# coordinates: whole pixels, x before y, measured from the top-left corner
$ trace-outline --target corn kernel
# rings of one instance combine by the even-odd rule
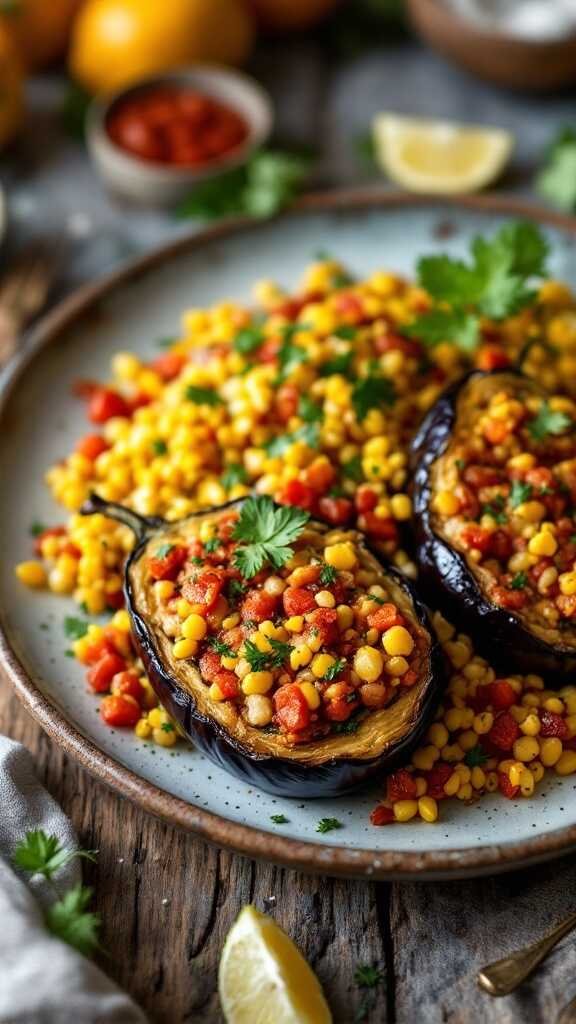
[[[197,652],[197,642],[190,638],[185,638],[177,641],[173,646],[172,653],[175,658],[180,660],[192,657]]]
[[[538,757],[540,753],[540,745],[537,739],[531,735],[526,735],[514,741],[513,749],[514,757],[519,761],[526,763]]]
[[[322,608],[334,608],[336,603],[334,595],[329,590],[324,590],[318,592],[315,596],[315,600],[317,605]]]
[[[408,630],[403,626],[392,626],[383,633],[382,640],[382,644],[387,654],[392,655],[400,655],[407,656],[411,654],[414,648],[414,641]]]
[[[447,516],[456,515],[460,509],[460,502],[456,495],[450,491],[441,491],[435,496],[433,504],[434,508],[440,515]]]
[[[357,563],[357,556],[354,545],[348,541],[327,546],[324,552],[324,557],[326,562],[338,570],[351,570]]]
[[[431,823],[436,821],[438,817],[438,806],[436,801],[433,797],[427,796],[422,796],[418,801],[418,812],[421,818],[425,821]]]
[[[576,772],[576,751],[567,750],[562,752],[562,753],[555,765],[555,771],[557,775],[562,776],[570,775]]]
[[[555,554],[558,546],[555,538],[552,533],[546,531],[542,530],[529,540],[528,545],[528,549],[530,553],[540,556],[545,556],[549,557]]]
[[[549,737],[541,740],[539,757],[543,765],[548,768],[556,765],[563,753],[562,744],[559,738],[555,737]]]
[[[409,664],[405,658],[401,656],[395,656],[388,659],[385,666],[388,674],[393,677],[399,677],[405,674],[409,668]]]
[[[199,641],[203,639],[207,631],[207,622],[202,616],[192,612],[183,622],[181,628],[183,637],[195,641]]]
[[[296,616],[292,616],[285,620],[284,621],[284,627],[290,632],[294,633],[298,633],[302,632],[304,625],[304,618],[301,614]]]
[[[310,682],[303,682],[299,684],[300,689],[304,695],[309,708],[313,710],[317,709],[321,703],[321,699],[320,695],[313,684]]]
[[[528,736],[533,737],[537,736],[541,729],[541,723],[539,717],[535,713],[529,712],[520,724],[520,728],[523,733]]]
[[[179,618],[185,620],[193,612],[193,608],[191,603],[182,598],[177,601],[176,610]]]
[[[449,737],[448,731],[445,725],[439,722],[433,724],[428,731],[428,738],[432,744],[438,748],[439,750],[448,743]]]
[[[15,571],[18,579],[27,586],[31,588],[38,589],[45,587],[47,582],[47,576],[43,565],[39,562],[31,560],[17,564]]]
[[[273,673],[269,671],[252,671],[245,676],[242,682],[242,689],[245,694],[264,694],[268,692],[272,686],[274,681]]]
[[[145,739],[149,738],[152,733],[152,727],[147,717],[140,719],[135,726],[134,731],[137,737],[141,739]]]
[[[326,654],[318,654],[313,658],[311,665],[311,669],[314,675],[319,679],[323,678],[330,667],[335,664],[335,659],[333,656]]]
[[[312,660],[313,652],[307,644],[300,644],[291,651],[290,658],[290,665],[293,670],[296,670],[309,664]]]
[[[399,822],[405,822],[409,821],[417,815],[419,807],[417,800],[401,800],[394,803],[393,808],[395,820]]]
[[[354,612],[348,605],[338,605],[337,609],[338,621],[338,627],[341,632],[343,632],[352,626],[354,621]]]
[[[362,681],[369,682],[374,682],[381,676],[384,665],[384,660],[383,656],[379,650],[370,646],[361,646],[356,652],[354,658],[354,670]]]

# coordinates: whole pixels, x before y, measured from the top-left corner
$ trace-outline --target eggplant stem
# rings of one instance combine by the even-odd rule
[[[138,541],[142,541],[154,530],[164,524],[164,520],[158,517],[145,517],[118,503],[106,501],[95,493],[91,493],[89,497],[80,508],[80,515],[90,515],[98,513],[118,521],[132,530]]]

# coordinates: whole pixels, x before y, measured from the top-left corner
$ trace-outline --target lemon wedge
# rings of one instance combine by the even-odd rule
[[[373,133],[378,163],[393,181],[409,191],[446,194],[454,194],[478,191],[491,183],[500,175],[510,156],[513,146],[513,137],[502,129],[404,117],[389,113],[382,113],[373,120]]]
[[[332,1017],[317,977],[293,942],[273,920],[249,905],[243,908],[227,937],[220,959],[219,972],[219,993],[223,1011],[227,1024],[331,1024]]]

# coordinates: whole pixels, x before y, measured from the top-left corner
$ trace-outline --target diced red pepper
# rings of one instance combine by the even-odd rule
[[[540,733],[539,734],[540,738],[549,738],[554,737],[563,740],[568,739],[568,727],[564,719],[557,713],[542,709],[539,714],[541,725]]]
[[[382,826],[394,822],[395,818],[393,808],[390,807],[384,804],[380,804],[375,808],[373,809],[370,815],[371,824],[377,826]]]
[[[287,684],[280,687],[273,695],[273,701],[276,719],[281,728],[288,732],[298,732],[308,727],[310,720],[310,709],[302,691],[297,684]]]
[[[445,798],[444,787],[453,772],[453,766],[445,762],[441,761],[435,764],[433,768],[426,772],[424,772],[424,776],[427,782],[427,789],[426,794],[437,800]]]
[[[367,485],[360,485],[356,491],[355,500],[356,507],[359,513],[366,513],[374,510],[378,503],[378,495],[372,488]]]
[[[504,369],[511,365],[511,359],[501,346],[493,344],[481,345],[477,353],[476,360],[476,365],[480,370],[487,371],[491,371],[499,369]]]
[[[233,699],[237,697],[239,692],[238,678],[233,671],[226,670],[217,672],[213,679],[213,683],[217,685],[221,691],[225,699]]]
[[[210,683],[214,681],[216,677],[222,670],[221,657],[215,651],[206,651],[201,656],[199,662],[199,669],[203,679]]]
[[[387,783],[387,797],[392,803],[406,799],[414,799],[417,794],[417,787],[416,782],[412,774],[406,769],[400,769],[388,776]]]
[[[193,607],[194,612],[202,614],[213,609],[220,595],[225,579],[223,573],[215,569],[208,569],[198,573],[197,577],[184,580],[182,587],[182,595]]]
[[[131,413],[130,407],[126,400],[117,392],[111,389],[100,388],[92,394],[89,400],[88,411],[88,416],[91,422],[99,424],[104,423],[114,417],[129,417]]]
[[[303,472],[303,479],[306,484],[315,491],[323,493],[330,487],[334,480],[336,474],[334,468],[330,463],[323,460],[318,460],[307,467]]]
[[[316,602],[313,594],[309,591],[299,587],[288,587],[283,593],[282,597],[284,609],[287,616],[303,615],[317,608]]]
[[[495,711],[507,710],[519,699],[510,683],[504,679],[500,679],[478,689],[487,691],[487,702],[492,706]]]
[[[141,716],[141,710],[139,704],[132,697],[125,695],[111,695],[103,698],[100,707],[100,713],[103,720],[108,726],[122,728],[135,726]]]
[[[381,518],[377,516],[372,512],[366,512],[361,516],[362,522],[361,528],[363,529],[376,539],[384,541],[396,541],[398,538],[398,529],[395,521],[391,518]]]
[[[147,563],[149,574],[155,580],[174,580],[178,574],[188,555],[187,549],[184,546],[174,545],[169,547],[165,554],[156,555],[149,557]]]
[[[186,358],[183,354],[174,352],[167,352],[152,361],[151,368],[165,381],[170,381],[176,378],[181,372],[186,362]]]
[[[257,589],[248,593],[243,602],[241,608],[241,616],[244,621],[248,621],[263,622],[273,617],[277,607],[278,598],[262,589]]]
[[[338,634],[338,614],[336,609],[326,609],[316,607],[309,615],[308,623],[311,630],[317,633],[323,647],[336,641]]]
[[[519,785],[512,784],[508,775],[501,771],[498,775],[498,784],[500,791],[506,798],[511,800],[516,797],[520,789]]]
[[[489,531],[480,526],[469,524],[463,528],[460,536],[464,544],[470,549],[474,548],[479,550],[483,553],[487,553],[490,547],[491,535]]]
[[[511,751],[516,740],[520,734],[520,727],[508,712],[504,712],[496,718],[494,723],[487,735],[489,740],[492,745],[500,750],[507,752]]]
[[[353,511],[353,505],[350,499],[342,497],[324,496],[319,499],[318,507],[319,514],[326,520],[333,525],[337,526],[346,524],[351,518]]]
[[[405,620],[394,603],[385,603],[369,614],[367,620],[369,626],[383,632],[392,627],[398,625],[403,625]]]
[[[116,653],[109,652],[104,654],[89,670],[87,674],[87,680],[89,685],[94,692],[103,693],[108,691],[114,676],[126,670],[126,660]]]
[[[308,510],[311,508],[315,498],[314,492],[311,487],[302,481],[296,478],[288,481],[283,487],[278,495],[278,499],[279,503],[297,506]]]
[[[87,434],[76,443],[76,451],[91,461],[94,461],[96,458],[110,447],[105,438],[98,434]]]
[[[338,697],[325,704],[324,711],[326,718],[332,721],[339,722],[346,721],[357,707],[357,703],[347,700],[346,697]],[[348,693],[352,693],[352,687],[346,687]]]
[[[120,695],[130,696],[141,705],[145,696],[145,691],[136,672],[132,670],[127,670],[117,673],[112,679],[110,689],[113,694]]]

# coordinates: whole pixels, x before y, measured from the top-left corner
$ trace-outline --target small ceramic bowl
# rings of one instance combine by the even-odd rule
[[[441,0],[407,0],[411,20],[418,34],[436,50],[484,79],[510,88],[528,91],[545,91],[560,88],[576,81],[576,34],[548,41],[527,40],[483,29],[455,13]]]
[[[267,94],[255,80],[237,71],[209,65],[196,65],[138,81],[133,85],[116,93],[94,100],[89,109],[87,120],[87,139],[89,151],[106,185],[113,193],[136,202],[153,206],[173,205],[190,193],[196,184],[245,162],[252,151],[264,143],[271,131],[273,119],[272,104]],[[107,129],[108,118],[115,107],[128,98],[135,97],[157,86],[184,86],[215,99],[236,110],[244,119],[249,127],[246,139],[232,151],[198,167],[183,167],[144,160],[128,152],[113,141]]]

